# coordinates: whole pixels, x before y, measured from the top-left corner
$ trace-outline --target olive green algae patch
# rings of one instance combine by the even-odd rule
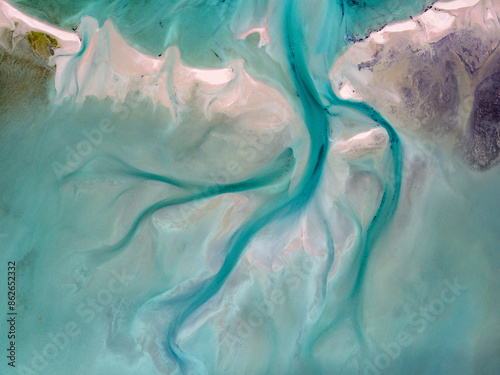
[[[55,38],[48,34],[36,31],[32,31],[26,34],[26,35],[29,42],[34,51],[40,56],[47,59],[54,54],[54,49],[58,47],[58,43]]]

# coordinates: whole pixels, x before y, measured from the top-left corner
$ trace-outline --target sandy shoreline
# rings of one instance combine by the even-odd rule
[[[232,62],[222,69],[197,69],[181,64],[178,50],[170,48],[159,58],[142,54],[127,44],[109,19],[100,29],[95,19],[84,17],[77,31],[73,32],[63,30],[23,13],[4,0],[0,0],[0,28],[6,28],[13,31],[13,42],[30,31],[39,31],[50,35],[57,39],[58,46],[49,61],[49,65],[57,65],[56,76],[57,102],[74,95],[77,102],[89,95],[94,95],[101,99],[109,96],[123,102],[128,91],[140,89],[154,100],[172,108],[172,95],[167,95],[168,89],[162,77],[168,55],[174,59],[179,78],[184,80],[183,86],[190,86],[201,82],[209,92],[228,83],[236,77],[236,70],[241,70],[240,62]],[[415,33],[416,38],[421,38],[428,42],[441,37],[457,26],[457,12],[465,14],[465,9],[474,6],[482,0],[455,0],[447,2],[437,2],[428,10],[412,19],[388,25],[379,31],[371,33],[367,39],[356,43],[350,48],[359,49],[360,60],[366,58],[365,54],[375,52],[377,44],[383,44],[396,33]],[[96,47],[101,36],[109,32],[109,47],[110,58],[108,71],[102,73],[108,82],[96,84],[90,82],[88,67],[101,57],[96,55]],[[352,88],[349,81],[343,80],[343,85],[333,85],[341,98],[361,100],[361,98]],[[270,41],[266,26],[259,28],[253,28],[239,35],[238,38],[243,38],[256,31],[261,37],[260,46],[269,45]],[[74,58],[82,48],[81,40],[84,33],[92,39],[76,68]],[[76,83],[68,83],[68,70],[76,70]],[[164,88],[163,95],[155,88],[158,84]],[[481,20],[468,20],[473,23]],[[271,96],[276,97],[276,91]],[[111,80],[121,82],[117,84]],[[136,83],[125,82],[131,80]]]
[[[39,31],[51,35],[57,39],[60,49],[67,53],[77,53],[81,47],[81,41],[78,34],[55,27],[47,23],[43,22],[20,11],[6,1],[4,0],[0,0],[0,28],[7,28],[14,32],[14,37],[22,35],[30,31]]]
[[[455,0],[447,2],[438,1],[426,11],[407,20],[387,25],[380,30],[371,33],[366,39],[356,42],[341,56],[337,60],[330,71],[330,78],[334,90],[340,98],[358,101],[363,100],[363,96],[354,88],[349,76],[356,70],[358,82],[366,86],[371,86],[372,74],[366,71],[358,72],[357,64],[365,63],[371,60],[386,46],[398,39],[404,39],[410,41],[416,45],[427,45],[437,42],[457,30],[475,25],[483,29],[495,28],[499,21],[492,14],[500,14],[500,6],[488,0]],[[386,90],[383,95],[391,96],[390,92]],[[393,101],[398,101],[398,97],[393,97]]]

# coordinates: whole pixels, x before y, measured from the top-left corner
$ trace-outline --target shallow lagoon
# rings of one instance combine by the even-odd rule
[[[498,325],[498,198],[498,82],[499,5],[494,1],[438,3],[419,16],[430,3],[400,4],[394,1],[350,2],[251,1],[103,2],[24,1],[12,3],[30,17],[2,3],[0,73],[1,231],[2,257],[17,264],[16,302],[17,320],[16,368],[4,367],[17,374],[492,374],[500,370]],[[385,24],[407,21],[381,29]]]

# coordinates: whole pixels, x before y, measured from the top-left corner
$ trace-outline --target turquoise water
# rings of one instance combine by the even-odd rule
[[[94,17],[102,28],[109,18],[126,41],[144,54],[166,58],[165,71],[175,71],[168,47],[178,47],[182,64],[197,68],[222,68],[241,58],[248,75],[276,91],[291,108],[276,127],[272,115],[287,111],[279,101],[255,105],[265,94],[261,86],[237,86],[245,74],[211,92],[199,82],[185,90],[180,79],[162,87],[160,74],[151,78],[172,100],[172,109],[154,102],[144,91],[130,89],[124,101],[81,94],[109,78],[97,62],[83,72],[69,69],[60,83],[68,96],[61,99],[55,87],[55,67],[48,67],[25,46],[15,53],[3,50],[0,61],[1,225],[3,259],[17,262],[17,369],[7,367],[8,372],[23,374],[493,374],[499,370],[498,275],[498,167],[480,171],[470,168],[457,153],[387,120],[368,103],[343,100],[334,94],[328,75],[334,62],[352,43],[384,25],[420,13],[430,2],[362,1],[223,1],[111,1],[107,2],[19,1],[14,4],[29,14],[67,30],[78,29],[83,36],[82,50],[70,59],[75,67],[83,66],[85,52],[92,50],[92,24],[81,17]],[[380,127],[387,137],[387,147],[347,161],[333,146],[335,140]],[[233,37],[266,21],[271,44],[259,48],[258,34],[237,40]],[[106,36],[97,41],[95,60],[105,64],[112,41]],[[221,109],[208,116],[209,106],[235,96],[231,111]],[[72,91],[78,74],[86,74],[86,82]]]

